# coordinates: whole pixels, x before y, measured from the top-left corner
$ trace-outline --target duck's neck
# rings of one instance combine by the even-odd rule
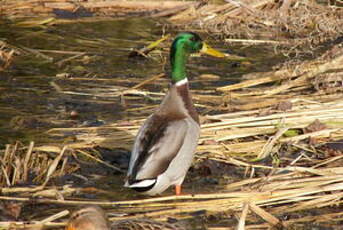
[[[181,45],[177,46],[177,42],[172,45],[170,58],[172,71],[171,74],[172,82],[176,88],[177,92],[182,99],[184,103],[184,105],[188,112],[191,117],[199,124],[199,120],[198,115],[194,107],[191,96],[189,91],[188,78],[187,80],[186,69],[186,63],[189,55],[184,49]]]
[[[177,43],[171,47],[170,59],[171,65],[171,75],[172,81],[175,85],[176,84],[183,81],[187,79],[186,70],[186,63],[189,55],[188,54],[185,50],[182,45],[181,45]]]
[[[189,87],[188,83],[187,78],[184,79],[175,83],[174,86],[176,89],[177,94],[180,96],[183,102],[183,103],[184,108],[188,111],[188,113],[193,119],[195,121],[199,124],[199,119],[198,114],[194,106],[191,95],[189,91]]]

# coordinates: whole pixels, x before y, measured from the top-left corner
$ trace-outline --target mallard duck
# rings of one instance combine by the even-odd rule
[[[131,155],[125,186],[148,195],[155,195],[161,193],[171,186],[175,186],[176,195],[181,195],[181,185],[192,162],[197,145],[200,132],[200,127],[198,114],[193,104],[190,92],[186,71],[186,63],[190,54],[199,52],[218,57],[224,57],[224,54],[211,48],[203,42],[199,35],[191,32],[185,32],[177,35],[171,46],[170,52],[171,72],[171,77],[172,83],[161,104],[155,112],[147,118],[145,122],[139,130],[134,143]]]
[[[173,224],[159,221],[155,221],[150,219],[129,219],[125,220],[118,221],[111,223],[111,230],[185,230],[183,227],[177,224]]]
[[[65,229],[68,230],[109,230],[110,228],[110,224],[108,220],[107,216],[103,209],[97,206],[88,206],[80,209],[72,213],[72,214],[69,220]]]
[[[185,230],[182,226],[159,221],[155,221],[150,219],[129,219],[112,222],[109,221],[105,212],[103,209],[97,206],[88,206],[73,212],[69,220],[65,229],[68,230],[159,230],[163,229],[166,230]]]

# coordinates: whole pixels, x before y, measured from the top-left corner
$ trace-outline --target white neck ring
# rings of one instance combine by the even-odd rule
[[[176,86],[180,86],[186,84],[188,81],[187,77],[175,83]]]

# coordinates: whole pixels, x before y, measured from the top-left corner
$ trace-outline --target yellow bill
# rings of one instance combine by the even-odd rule
[[[201,50],[200,49],[200,53],[208,54],[209,55],[222,58],[225,57],[225,54],[212,48],[205,43],[203,43],[203,46]]]

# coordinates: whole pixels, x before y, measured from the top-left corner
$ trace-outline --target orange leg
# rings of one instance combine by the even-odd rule
[[[181,195],[181,185],[175,185],[175,191],[176,195]]]

